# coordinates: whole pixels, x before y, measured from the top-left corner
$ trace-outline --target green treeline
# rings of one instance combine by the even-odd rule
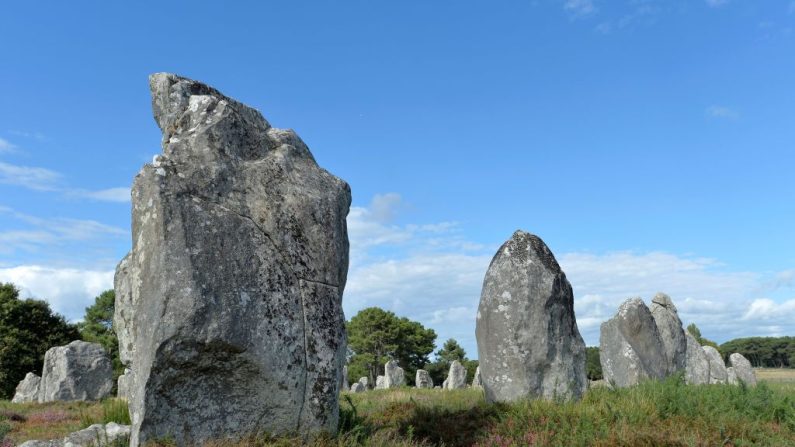
[[[746,357],[754,367],[785,368],[795,368],[795,337],[787,336],[782,337],[752,337],[735,339],[722,344],[719,350],[726,360],[731,353],[739,353]]]

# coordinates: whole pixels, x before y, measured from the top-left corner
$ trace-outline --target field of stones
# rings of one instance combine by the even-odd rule
[[[672,298],[660,292],[647,304],[640,298],[629,298],[601,328],[599,352],[604,382],[591,384],[586,373],[586,347],[575,320],[573,289],[549,247],[537,236],[519,229],[497,250],[485,275],[476,322],[479,367],[468,384],[465,366],[453,360],[443,383],[434,384],[428,371],[418,369],[411,389],[398,360],[388,360],[377,377],[348,378],[346,328],[341,303],[347,276],[349,248],[346,221],[352,197],[348,184],[317,165],[309,149],[293,131],[272,128],[260,113],[201,83],[165,72],[150,76],[153,112],[162,133],[163,153],[141,169],[132,187],[133,245],[116,270],[114,330],[119,340],[119,358],[125,369],[114,386],[110,359],[99,344],[77,341],[47,350],[42,371],[31,371],[18,385],[13,402],[0,402],[0,446],[48,447],[102,445],[161,446],[313,445],[318,446],[519,446],[532,445],[645,446],[665,445],[688,446],[795,445],[795,377],[790,370],[755,370],[743,355],[703,345],[684,328]]]

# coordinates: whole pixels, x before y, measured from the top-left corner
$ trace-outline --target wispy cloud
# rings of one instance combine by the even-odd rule
[[[740,116],[739,112],[734,109],[724,106],[716,105],[712,105],[706,108],[705,112],[708,117],[722,119],[732,119],[730,120],[738,119]]]
[[[73,191],[71,195],[87,198],[100,201],[117,202],[130,202],[131,198],[131,189],[128,187],[117,187],[115,188],[111,188],[93,191],[79,190]]]
[[[32,132],[16,130],[11,130],[7,133],[14,135],[26,138],[31,138],[40,141],[45,141],[49,139],[43,134],[39,132]]]
[[[57,186],[61,178],[60,174],[54,171],[44,168],[14,165],[8,163],[0,162],[0,183],[20,186],[34,190],[41,191],[54,191],[58,189]]]
[[[16,146],[8,141],[2,138],[0,138],[0,153],[7,152],[11,152],[15,150]]]
[[[564,10],[571,16],[575,18],[580,18],[589,16],[597,12],[597,8],[592,0],[565,0],[563,6]]]

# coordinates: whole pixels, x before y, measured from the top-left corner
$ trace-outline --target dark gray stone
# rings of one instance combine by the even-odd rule
[[[633,298],[623,302],[615,316],[601,325],[600,332],[600,360],[605,381],[615,387],[629,387],[647,379],[659,379],[665,377],[669,370],[665,347],[659,333],[654,319],[648,308],[640,298]]]
[[[346,344],[341,300],[348,269],[348,244],[346,220],[351,198],[348,184],[319,167],[307,147],[293,131],[272,128],[260,113],[199,82],[161,72],[150,77],[153,112],[162,133],[162,153],[136,175],[132,190],[132,250],[117,268],[116,288],[122,302],[116,319],[125,322],[120,341],[134,378],[129,400],[133,423],[131,445],[136,447],[154,439],[171,438],[178,445],[199,445],[211,439],[240,437],[265,432],[270,434],[336,432],[340,375],[345,362]]]
[[[112,363],[107,353],[100,344],[81,341],[73,341],[67,345],[51,348],[45,353],[43,369],[38,398],[39,403],[58,401],[97,401],[109,396],[113,388],[113,380]]]
[[[668,374],[672,374],[686,368],[686,359],[687,343],[681,321],[678,315],[677,309],[668,295],[659,292],[652,300],[650,310],[656,324],[665,349],[668,365]]]
[[[579,398],[587,388],[588,382],[585,367],[585,345],[577,327],[574,313],[572,288],[552,253],[542,240],[536,236],[520,230],[501,246],[492,260],[485,277],[477,316],[476,333],[482,380],[487,402],[511,401],[528,397],[539,397],[549,399]]]

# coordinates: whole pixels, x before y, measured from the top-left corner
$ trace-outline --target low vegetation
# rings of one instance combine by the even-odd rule
[[[357,394],[343,394],[341,401],[340,434],[336,437],[323,437],[307,442],[314,447],[351,446],[462,446],[501,447],[534,445],[543,446],[712,446],[795,445],[795,373],[790,369],[757,370],[761,385],[755,388],[727,385],[689,386],[682,383],[681,377],[673,377],[663,382],[648,382],[633,388],[616,390],[600,387],[591,389],[581,402],[524,401],[512,404],[485,404],[481,390],[476,389],[451,391],[410,389],[380,390]],[[0,434],[7,427],[7,439],[19,440],[56,438],[94,423],[113,421],[123,423],[128,416],[122,403],[114,399],[97,404],[76,403],[24,404],[0,403]],[[293,446],[303,443],[300,438],[272,438],[262,437],[238,442],[222,441],[211,443],[212,447],[253,446]],[[168,440],[153,445],[169,446]]]

